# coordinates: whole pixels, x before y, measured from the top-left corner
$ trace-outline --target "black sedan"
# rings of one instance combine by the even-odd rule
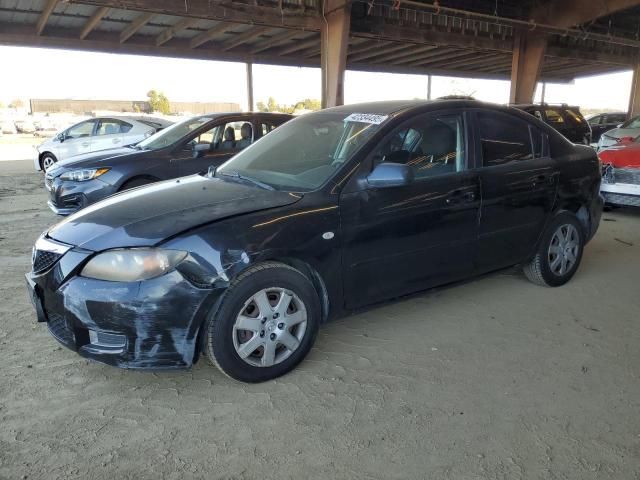
[[[45,174],[45,186],[49,192],[48,206],[58,215],[67,215],[118,192],[159,181],[206,171],[209,166],[217,166],[291,118],[291,115],[266,113],[218,113],[190,118],[171,126],[132,146],[71,157],[52,166]]]
[[[124,192],[74,214],[44,233],[34,246],[33,269],[26,277],[39,321],[46,322],[55,339],[86,357],[115,366],[131,368],[189,367],[203,352],[229,376],[247,382],[266,381],[289,371],[308,354],[321,323],[363,306],[520,263],[531,281],[546,286],[561,286],[577,272],[584,246],[598,229],[602,207],[598,160],[593,149],[572,144],[553,129],[520,110],[463,100],[426,102],[382,102],[334,108],[296,118],[211,172]]]

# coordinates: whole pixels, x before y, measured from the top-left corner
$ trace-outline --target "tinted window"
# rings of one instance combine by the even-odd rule
[[[132,129],[132,125],[126,122],[113,119],[107,119],[105,120],[100,120],[96,135],[110,135],[129,132],[128,131]]]
[[[607,118],[607,123],[612,124],[616,124],[616,125],[624,122],[627,116],[623,115],[608,115]]]
[[[412,120],[392,133],[390,138],[384,141],[374,153],[374,163],[385,162],[401,163],[409,165],[413,168],[416,179],[460,171],[464,169],[464,129],[461,115],[423,115]]]
[[[260,123],[261,135],[262,136],[263,136],[275,129],[278,126],[272,122],[264,121]]]
[[[483,161],[483,166],[494,166],[514,161],[531,159],[533,156],[531,131],[528,123],[518,118],[509,115],[491,112],[479,112],[477,116],[479,125],[479,131],[482,149]]]
[[[546,108],[545,113],[547,119],[547,123],[554,125],[560,125],[564,124],[564,119],[562,116],[560,111],[553,109],[547,109]]]
[[[578,113],[572,110],[568,109],[563,111],[564,117],[566,122],[574,126],[578,125],[582,125],[585,122],[582,116]]]
[[[603,116],[597,116],[588,120],[588,122],[592,125],[599,125],[603,123],[604,123],[605,117]]]

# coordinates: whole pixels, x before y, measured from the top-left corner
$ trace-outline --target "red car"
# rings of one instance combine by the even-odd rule
[[[627,141],[606,149],[599,152],[599,157],[603,166],[603,173],[601,187],[601,192],[607,204],[621,205],[640,206],[640,143],[632,141]]]

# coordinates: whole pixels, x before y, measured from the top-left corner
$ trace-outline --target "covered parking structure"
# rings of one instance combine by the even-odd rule
[[[345,69],[431,75],[442,75],[511,80],[510,101],[516,103],[531,103],[538,81],[569,82],[578,77],[634,69],[629,115],[640,112],[640,0],[503,0],[461,0],[419,1],[397,0],[183,0],[1,0],[0,5],[0,44],[245,62],[247,66],[249,107],[253,107],[251,64],[258,63],[322,68],[323,106],[343,104]]]

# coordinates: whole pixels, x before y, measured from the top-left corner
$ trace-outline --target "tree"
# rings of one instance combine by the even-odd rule
[[[170,114],[170,103],[167,97],[162,92],[158,92],[155,90],[151,90],[146,94],[149,99],[149,104],[152,111],[157,111],[166,114]]]
[[[268,99],[267,106],[267,111],[270,112],[275,112],[280,111],[280,108],[273,97],[269,97]]]
[[[23,101],[19,99],[14,99],[9,105],[10,108],[19,109],[24,107],[24,105]]]
[[[267,106],[262,101],[258,101],[256,104],[256,107],[258,111],[263,112],[268,112]]]
[[[320,100],[307,98],[303,101],[304,105],[304,108],[308,110],[316,111],[321,109],[321,104]]]

